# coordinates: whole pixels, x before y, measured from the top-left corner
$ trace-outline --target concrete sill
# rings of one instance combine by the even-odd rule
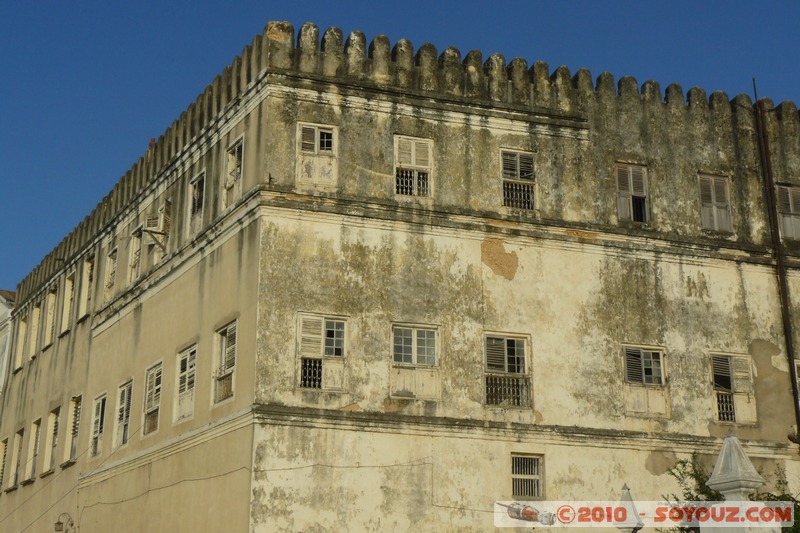
[[[59,339],[62,338],[70,332],[70,331],[69,327],[68,329],[61,331],[58,336]]]
[[[4,490],[5,493],[9,493],[14,491],[17,490],[18,486],[19,485],[15,485],[10,487],[9,487]]]
[[[59,465],[62,469],[66,468],[75,464],[75,459],[70,459],[68,460],[63,462]]]
[[[24,486],[32,484],[35,480],[36,479],[32,477],[22,481],[19,485]]]
[[[41,473],[39,477],[42,478],[44,478],[50,475],[52,475],[55,471],[55,470],[51,468]]]

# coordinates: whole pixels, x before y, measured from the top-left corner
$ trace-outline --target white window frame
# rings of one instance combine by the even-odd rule
[[[196,382],[196,369],[198,348],[196,344],[184,350],[177,355],[176,378],[176,396],[174,418],[175,422],[189,419],[193,416],[194,410]]]
[[[92,432],[90,442],[89,457],[92,458],[99,456],[102,452],[102,443],[105,430],[105,420],[107,404],[107,396],[104,392],[93,400],[93,415]]]
[[[48,468],[45,468],[43,474],[54,471],[57,461],[57,454],[58,438],[60,426],[60,406],[50,411],[48,418],[46,440],[44,452],[44,459],[43,463]]]
[[[532,381],[530,377],[530,340],[528,336],[513,334],[486,332],[483,337],[485,389],[484,399],[487,406],[530,408],[532,404]],[[515,352],[521,346],[523,351],[521,369],[519,362],[519,355],[510,351],[510,342],[513,342]]]
[[[242,186],[244,170],[244,136],[242,135],[229,145],[225,152],[225,162],[222,183],[222,211],[235,204],[242,197]]]
[[[732,223],[730,199],[730,182],[729,177],[700,174],[698,180],[700,192],[701,214],[701,224],[703,229],[725,233],[732,233]]]
[[[305,123],[298,123],[298,143],[299,151],[306,155],[312,155],[332,157],[335,156],[338,143],[337,128],[329,125]]]
[[[30,316],[30,321],[31,325],[30,332],[30,339],[28,345],[28,353],[29,359],[34,359],[38,352],[38,343],[39,331],[42,317],[41,312],[42,302],[40,301],[35,304]]]
[[[20,428],[15,434],[14,438],[11,461],[12,470],[12,474],[9,478],[8,483],[8,488],[16,487],[22,481],[23,467],[22,461],[24,437],[24,428]]]
[[[78,317],[79,320],[89,314],[91,310],[92,293],[95,270],[95,254],[90,254],[83,260],[82,265],[81,281],[79,302]]]
[[[545,482],[544,455],[538,454],[511,453],[511,497],[516,500],[527,501],[543,500],[545,495]]]
[[[41,435],[41,417],[32,423],[29,436],[27,460],[25,466],[25,477],[24,482],[32,482],[36,475]]]
[[[784,239],[789,240],[800,240],[800,186],[777,185],[776,190],[777,207],[780,219],[781,232]]]
[[[235,370],[239,339],[238,328],[238,319],[227,324],[216,331],[216,352],[215,357],[218,365],[214,373],[212,397],[214,405],[234,397],[235,388]]]
[[[305,313],[299,313],[298,318],[297,350],[298,358],[298,387],[307,390],[342,390],[344,386],[343,379],[333,379],[332,367],[337,367],[338,371],[343,371],[347,353],[348,329],[347,318],[342,316]],[[341,372],[337,372],[336,376],[341,376]]]
[[[45,298],[45,322],[43,348],[44,349],[54,343],[56,332],[56,306],[58,298],[58,290],[57,285],[49,289],[46,297]]]
[[[664,351],[659,349],[630,345],[623,345],[622,348],[624,364],[624,378],[625,382],[631,385],[653,387],[661,387],[665,386],[667,382],[666,375],[666,364]],[[654,361],[657,361],[657,365],[654,365]]]
[[[62,307],[60,334],[62,335],[68,331],[69,331],[74,301],[75,290],[76,270],[73,268],[66,274],[64,284]]]
[[[67,413],[67,425],[69,432],[65,437],[65,444],[63,452],[63,460],[62,467],[73,463],[77,458],[78,443],[82,406],[82,395],[76,395],[71,398],[69,404],[69,410]]]
[[[204,168],[190,180],[189,185],[187,203],[187,236],[190,237],[199,233],[203,226],[203,220],[205,205],[206,172]]]
[[[439,336],[437,327],[428,325],[419,325],[403,323],[392,324],[392,358],[393,364],[397,366],[434,368],[438,366],[439,362]],[[433,354],[420,354],[420,350],[424,351],[426,347],[430,347],[428,343],[429,339],[420,339],[420,334],[428,335],[433,334]],[[406,347],[410,348],[410,354],[404,353]],[[428,357],[434,357],[432,362],[427,361]],[[404,334],[410,332],[410,339]],[[410,356],[410,360],[405,360],[407,355]],[[399,354],[398,348],[403,348]],[[421,346],[420,341],[424,341]]]
[[[745,424],[752,424],[756,422],[755,415],[755,409],[751,402],[755,402],[754,391],[754,378],[752,370],[752,361],[749,355],[714,352],[710,354],[715,420],[720,423]],[[749,413],[745,411],[744,407],[749,407]],[[727,384],[723,382],[727,379]]]
[[[125,445],[129,442],[131,434],[130,428],[132,408],[133,378],[118,387],[117,396],[117,413],[115,425],[115,447],[118,448]]]
[[[642,224],[650,224],[650,198],[648,169],[645,165],[617,162],[614,167],[614,173],[617,185],[617,212],[619,220]],[[643,206],[637,209],[638,203],[637,199],[643,201]]]
[[[429,198],[433,196],[432,186],[433,182],[433,141],[429,139],[412,137],[400,135],[395,135],[394,140],[395,197],[412,197]]]
[[[536,206],[534,153],[502,149],[501,157],[502,206],[514,209],[535,210]]]
[[[142,425],[142,435],[150,435],[158,431],[160,423],[160,410],[161,396],[163,385],[163,363],[160,361],[148,367],[145,372],[144,387],[145,385],[144,398],[144,410],[143,408],[144,422]]]

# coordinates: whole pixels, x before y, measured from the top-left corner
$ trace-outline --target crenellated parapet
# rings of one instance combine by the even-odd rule
[[[669,128],[679,128],[688,121],[702,122],[737,140],[737,150],[756,156],[754,105],[750,98],[740,95],[731,100],[723,92],[708,93],[693,87],[685,95],[680,85],[670,84],[663,94],[657,81],[647,81],[640,85],[634,77],[624,76],[617,81],[606,71],[593,80],[590,71],[581,68],[573,75],[565,65],[552,70],[541,60],[531,64],[524,58],[507,59],[497,52],[486,57],[477,49],[463,54],[452,46],[440,52],[429,42],[416,48],[405,38],[392,44],[385,35],[377,35],[370,42],[362,32],[353,31],[347,36],[336,26],[322,32],[312,23],[303,24],[297,33],[290,22],[271,22],[202,92],[117,183],[96,207],[18,286],[18,303],[24,303],[27,298],[113,225],[115,219],[127,209],[185,153],[216,125],[252,89],[273,76],[289,76],[386,92],[521,111],[583,118],[609,112],[622,116],[653,117],[670,123]],[[787,101],[770,112],[768,128],[776,149],[781,155],[777,179],[790,179],[793,169],[800,169],[800,122],[796,105]]]

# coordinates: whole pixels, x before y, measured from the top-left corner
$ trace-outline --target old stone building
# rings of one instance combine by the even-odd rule
[[[786,435],[796,433],[797,391],[792,344],[797,344],[800,236],[800,119],[796,106],[727,95],[647,82],[570,70],[492,55],[397,42],[329,29],[320,37],[317,26],[270,23],[123,177],[103,201],[17,286],[13,342],[0,423],[0,531],[48,531],[58,519],[83,531],[199,531],[486,530],[492,528],[494,500],[566,499],[615,500],[626,481],[637,499],[656,499],[676,489],[667,469],[693,452],[712,456],[732,430],[767,478],[782,470],[796,491],[800,486],[800,459]]]

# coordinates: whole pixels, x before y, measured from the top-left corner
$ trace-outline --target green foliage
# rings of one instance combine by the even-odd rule
[[[710,488],[706,484],[710,474],[701,463],[698,454],[694,452],[690,459],[679,460],[668,472],[677,482],[681,491],[681,495],[672,494],[664,497],[668,501],[672,502],[691,501],[724,501],[722,494]],[[792,526],[782,528],[782,532],[800,533],[800,501],[790,492],[784,469],[776,468],[775,475],[775,491],[758,491],[750,495],[751,501],[785,501],[792,502],[794,507],[794,522]],[[699,533],[699,527],[679,527],[667,530],[674,532],[690,532]]]

